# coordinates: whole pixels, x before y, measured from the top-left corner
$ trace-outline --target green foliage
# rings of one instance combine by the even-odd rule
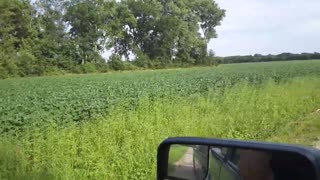
[[[200,63],[197,64],[202,65],[210,65],[217,66],[219,63],[220,65],[220,63],[217,57],[215,57],[215,55],[213,51],[211,50],[210,50],[207,56],[202,59],[201,59]]]
[[[98,63],[97,66],[98,73],[99,72],[105,73],[110,71],[111,70],[109,66],[109,64],[105,63]]]
[[[71,72],[74,73],[78,74],[83,73],[82,70],[83,70],[81,66],[82,65],[76,65],[72,67]]]
[[[22,130],[28,127],[34,127],[37,123],[42,122],[53,121],[58,124],[64,124],[71,121],[80,122],[87,121],[106,116],[113,113],[114,109],[122,107],[128,110],[133,110],[139,106],[139,99],[144,97],[151,100],[163,97],[175,99],[177,96],[182,97],[187,97],[199,94],[206,94],[210,91],[215,91],[223,93],[224,89],[231,87],[242,81],[258,86],[271,79],[276,83],[283,83],[294,77],[307,76],[316,76],[320,75],[320,61],[297,61],[295,62],[285,62],[250,64],[245,64],[223,65],[216,68],[207,67],[201,68],[162,70],[158,71],[113,73],[109,75],[99,75],[77,76],[55,77],[33,78],[27,79],[10,79],[0,81],[0,125],[0,132],[13,132]],[[78,66],[80,74],[82,72],[82,66]]]
[[[289,82],[278,84],[271,80],[257,86],[247,82],[239,83],[235,86],[224,89],[210,90],[206,93],[193,93],[183,97],[176,93],[172,96],[168,95],[173,91],[182,91],[187,88],[180,88],[181,84],[159,84],[168,81],[169,77],[176,78],[173,73],[167,76],[168,70],[166,71],[151,77],[164,76],[166,81],[158,82],[158,87],[173,85],[171,88],[165,87],[156,93],[168,93],[164,96],[149,96],[139,97],[135,105],[132,101],[134,97],[126,97],[122,105],[115,106],[110,114],[103,117],[98,117],[93,121],[57,123],[44,116],[45,111],[51,111],[51,115],[58,112],[63,112],[66,108],[62,104],[78,103],[82,107],[93,107],[105,95],[104,101],[112,95],[107,94],[114,85],[101,88],[104,93],[99,93],[97,88],[88,89],[86,85],[78,88],[79,82],[70,80],[66,77],[44,79],[39,84],[49,80],[52,82],[65,80],[65,85],[57,87],[54,94],[50,97],[51,92],[43,94],[47,100],[56,97],[60,104],[48,101],[52,106],[37,115],[46,122],[40,120],[25,128],[23,132],[16,131],[14,136],[2,134],[0,140],[0,179],[15,179],[26,176],[32,179],[146,179],[154,179],[156,175],[156,155],[157,147],[162,140],[170,136],[193,136],[258,140],[265,140],[282,131],[284,126],[290,123],[301,123],[301,117],[312,112],[319,107],[320,103],[319,87],[320,89],[319,75],[315,78],[309,77],[291,79]],[[133,84],[146,83],[151,90],[154,85],[152,80],[148,82],[143,78],[147,72],[140,73],[136,72],[128,74],[119,73],[111,78],[117,78],[116,82],[126,81],[130,86],[118,88],[116,92],[128,94]],[[85,93],[78,97],[77,101],[70,101],[63,99],[67,93],[59,95],[58,88],[66,88],[66,86],[74,91],[81,91]],[[109,84],[105,77],[97,76],[91,77],[80,83],[86,82],[92,86],[95,81],[99,81],[103,84]],[[26,102],[38,104],[35,98],[40,98],[39,93],[46,90],[37,86],[33,101],[29,100]],[[96,95],[95,103],[89,104],[86,96],[90,96],[90,92]],[[186,78],[195,71],[190,72],[181,70],[179,76]],[[33,91],[25,91],[24,96],[30,98]],[[24,79],[24,83],[32,84],[36,81]],[[201,71],[196,71],[203,77],[202,81],[207,78]],[[286,129],[286,133],[292,133],[295,129]],[[27,106],[16,106],[21,111]],[[129,78],[134,75],[135,83]],[[59,111],[54,112],[54,107],[59,108]],[[135,108],[127,109],[134,104]],[[14,87],[18,84],[10,84]],[[136,91],[144,89],[137,88]]]
[[[116,71],[120,71],[125,70],[125,66],[123,61],[122,61],[120,56],[116,54],[112,54],[109,59],[108,63],[110,67],[111,68]]]
[[[108,9],[104,9],[104,7],[107,7],[108,3],[103,3],[103,1],[97,1],[83,0],[85,1],[78,0],[74,0],[69,3],[66,10],[66,14],[64,15],[64,19],[71,27],[70,31],[68,32],[75,41],[78,47],[77,51],[80,55],[79,63],[84,64],[90,62],[94,62],[98,60],[100,56],[99,51],[103,49],[103,42],[105,42],[100,40],[105,38],[103,30],[104,24],[107,20],[108,16],[103,12],[107,11],[111,11]]]
[[[262,62],[279,61],[283,61],[302,60],[309,60],[320,59],[320,53],[315,52],[313,53],[303,53],[299,54],[287,53],[283,53],[276,55],[270,55],[272,54],[266,55],[256,54],[252,56],[253,55],[241,56],[235,56],[223,57],[219,57],[221,60],[220,64],[221,63],[227,64],[230,63],[236,63],[255,62]]]
[[[217,58],[207,48],[208,42],[217,37],[216,28],[221,22],[225,16],[225,10],[221,9],[214,0],[199,0],[195,1],[181,0],[152,1],[148,0],[97,1],[87,0],[39,0],[35,1],[23,0],[0,0],[0,63],[1,67],[0,78],[5,78],[21,76],[36,76],[66,73],[86,73],[131,70],[140,69],[159,69],[175,67],[208,66],[216,65],[220,63],[249,62],[274,61],[299,59],[303,60],[320,58],[319,53],[306,53],[298,54],[283,53],[276,56],[271,55],[265,56],[257,54],[252,56]],[[112,51],[116,57],[112,57],[108,63],[100,55],[107,50]],[[130,55],[134,55],[136,59],[130,62]],[[204,32],[202,36],[199,31]]]
[[[67,73],[65,71],[58,68],[59,67],[52,66],[54,67],[50,67],[47,71],[46,73],[45,71],[45,75],[48,76],[52,76],[63,75]]]
[[[130,52],[132,52],[138,57],[137,62],[138,66],[143,67],[150,66],[142,63],[150,61],[160,61],[162,66],[170,65],[176,61],[180,61],[184,64],[194,65],[195,61],[205,57],[207,48],[206,45],[209,40],[216,37],[215,31],[215,27],[219,25],[225,14],[224,10],[220,9],[214,1],[207,0],[203,0],[199,3],[191,3],[185,0],[169,1],[156,1],[140,0],[136,1],[126,0],[118,4],[115,15],[119,17],[112,27],[116,26],[111,32],[111,39],[108,43],[115,49],[115,53],[128,58]],[[199,33],[200,27],[205,33],[205,37],[201,37]],[[157,69],[159,63],[155,62]]]
[[[85,73],[92,73],[97,72],[97,69],[95,64],[93,63],[84,63],[86,64],[82,65],[83,71]]]
[[[1,66],[3,69],[4,70],[3,73],[6,79],[7,76],[8,77],[14,77],[19,75],[19,69],[16,64],[16,60],[14,59],[9,59],[7,60],[3,60],[2,64],[1,65]]]
[[[4,79],[8,77],[9,76],[7,71],[1,64],[0,67],[0,79]]]
[[[17,64],[19,68],[20,71],[20,75],[23,76],[31,74],[35,74],[37,73],[36,70],[35,65],[36,67],[36,60],[35,58],[30,52],[26,51],[20,51],[18,54],[17,60]]]
[[[186,153],[188,149],[188,147],[187,146],[177,145],[172,145],[171,148],[172,149],[169,153],[169,157],[168,157],[169,162],[168,163],[173,165],[183,157]]]
[[[23,48],[24,44],[23,40],[27,38],[32,35],[32,29],[31,25],[32,17],[32,8],[28,1],[12,0],[2,0],[0,3],[0,27],[1,25],[0,32],[0,47],[4,47],[6,51],[7,50],[12,50],[12,48],[16,49]]]
[[[90,73],[103,72],[107,72],[108,70],[108,65],[104,64],[97,64],[89,62],[86,62],[88,63],[73,66],[71,70],[72,73],[80,74],[83,73]]]
[[[146,55],[142,53],[138,53],[138,54],[133,63],[137,66],[139,67],[146,68],[144,69],[150,68],[152,67],[152,63],[148,56],[146,56]]]
[[[137,67],[133,64],[130,62],[125,61],[124,63],[123,61],[123,66],[124,70],[130,70],[128,71],[136,70],[139,68]]]
[[[320,124],[320,111],[318,110],[319,111],[314,111],[311,113],[301,117],[298,121],[291,122],[287,124],[279,131],[268,139],[268,141],[279,142],[287,142],[289,143],[302,145],[311,146],[318,148],[320,148],[319,140]]]

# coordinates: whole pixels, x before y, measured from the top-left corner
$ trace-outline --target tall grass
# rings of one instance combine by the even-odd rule
[[[191,136],[261,140],[265,140],[282,132],[285,125],[300,119],[307,114],[320,107],[320,78],[297,78],[286,83],[276,84],[271,81],[260,86],[254,86],[244,83],[239,84],[222,92],[218,90],[210,91],[205,95],[196,94],[187,98],[180,97],[170,98],[159,98],[152,101],[146,98],[140,99],[136,109],[129,111],[121,108],[115,109],[106,119],[77,123],[70,123],[62,128],[53,122],[45,127],[38,128],[32,127],[21,134],[14,136],[2,136],[0,142],[0,179],[110,179],[154,179],[156,175],[156,156],[158,144],[164,139],[171,136]],[[286,129],[291,132],[295,129]]]

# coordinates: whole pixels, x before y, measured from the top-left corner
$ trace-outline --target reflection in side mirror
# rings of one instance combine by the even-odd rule
[[[167,145],[161,145],[166,148],[160,147],[158,154],[158,165],[163,166],[158,168],[158,179],[163,180],[249,180],[274,180],[283,179],[302,180],[307,179],[314,180],[318,179],[319,172],[318,171],[317,163],[313,162],[316,158],[309,158],[313,156],[316,157],[319,152],[312,149],[305,148],[286,145],[272,145],[272,148],[265,148],[271,144],[255,143],[234,141],[236,145],[241,145],[241,148],[234,146],[229,142],[225,144],[212,142],[212,145],[195,144],[180,144],[174,143],[170,144],[170,141]],[[209,144],[207,140],[205,144]]]
[[[171,145],[170,147],[168,165],[168,170],[167,168],[168,176],[174,179],[185,179],[192,180],[203,179],[207,176],[208,170],[208,146],[201,146],[175,145]]]

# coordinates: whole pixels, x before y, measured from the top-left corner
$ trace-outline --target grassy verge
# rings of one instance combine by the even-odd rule
[[[177,163],[186,153],[189,147],[181,145],[172,145],[170,148],[168,163],[169,164],[168,167],[169,174],[174,171],[175,167],[175,163]]]
[[[0,179],[51,179],[154,179],[156,175],[156,154],[158,144],[164,139],[171,136],[192,136],[257,140],[268,140],[284,142],[293,142],[291,138],[298,137],[303,141],[308,142],[304,139],[310,139],[310,143],[315,140],[314,137],[318,137],[319,127],[318,116],[310,114],[320,107],[320,78],[297,78],[284,84],[277,84],[270,82],[260,86],[254,86],[246,84],[240,84],[223,92],[211,91],[205,95],[194,95],[188,98],[160,98],[153,101],[146,99],[140,99],[137,109],[130,111],[119,108],[106,118],[79,124],[75,123],[66,124],[63,128],[53,122],[41,128],[32,127],[23,133],[15,136],[0,136]],[[311,124],[318,124],[310,134]]]
[[[169,162],[167,163],[174,164],[180,160],[185,154],[190,147],[185,146],[181,145],[173,145],[170,147],[169,158]]]
[[[276,134],[279,134],[268,139],[269,141],[276,142],[295,144],[296,144],[315,147],[320,149],[320,112],[315,111],[301,118],[297,121],[293,121],[293,122],[288,124]]]

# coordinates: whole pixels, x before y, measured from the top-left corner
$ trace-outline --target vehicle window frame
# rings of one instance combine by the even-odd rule
[[[227,149],[227,154],[225,155],[220,154],[216,152],[213,150],[211,149],[214,148],[221,148],[219,147],[213,147],[211,146],[209,151],[211,154],[212,155],[218,158],[222,161],[225,162],[226,159],[229,153],[229,149]],[[222,148],[224,148],[223,146]]]
[[[233,158],[235,154],[237,149],[230,149],[229,154],[228,152],[228,157],[226,158],[226,162],[234,171],[238,173],[239,169],[238,165],[234,163],[231,159]]]
[[[210,165],[209,161],[210,151],[210,146],[206,146],[207,148],[207,150],[205,154],[206,154],[207,161],[206,166],[206,175],[203,177],[208,177],[209,173],[209,163]],[[201,152],[202,155],[203,151],[202,153],[201,148],[198,148],[202,145],[194,145],[196,146],[191,146],[194,152],[195,151]]]

